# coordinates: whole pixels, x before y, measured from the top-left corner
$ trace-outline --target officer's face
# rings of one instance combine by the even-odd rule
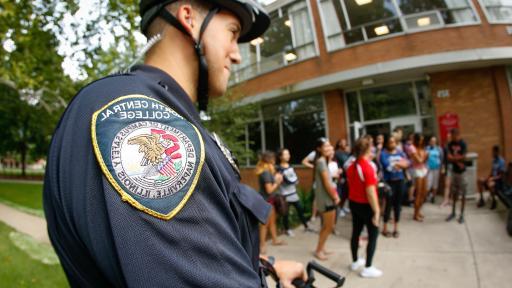
[[[204,37],[204,42],[205,56],[208,63],[209,79],[209,95],[214,96],[219,96],[225,93],[233,64],[239,64],[241,60],[238,44],[238,39],[241,25],[239,21],[234,15],[227,11],[221,10],[212,20],[205,32]]]

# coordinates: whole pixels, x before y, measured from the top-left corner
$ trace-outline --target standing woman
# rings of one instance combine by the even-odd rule
[[[416,196],[414,206],[414,214],[413,219],[416,221],[422,222],[424,218],[420,211],[426,197],[426,182],[428,170],[426,165],[426,161],[428,158],[428,154],[425,149],[424,136],[418,133],[414,134],[413,145],[410,146],[409,151],[409,156],[412,162],[413,169],[414,185],[416,192]]]
[[[360,275],[366,278],[375,278],[383,275],[382,271],[372,266],[372,262],[376,247],[379,230],[380,207],[379,206],[377,192],[377,185],[378,181],[375,169],[371,166],[371,145],[369,139],[362,136],[355,144],[353,151],[354,156],[356,160],[347,168],[347,176],[349,187],[349,202],[352,215],[352,219],[353,227],[351,241],[351,250],[353,261],[349,268],[354,271],[365,266]],[[365,225],[368,232],[368,240],[366,256],[366,261],[362,258],[358,258],[359,238]]]
[[[398,225],[400,218],[402,199],[405,193],[405,180],[404,169],[409,168],[409,162],[405,153],[397,148],[397,143],[395,137],[391,136],[385,141],[385,149],[382,150],[380,160],[382,166],[384,179],[389,186],[391,187],[392,193],[391,199],[386,204],[384,214],[384,222],[382,234],[386,237],[390,237],[391,235],[397,239],[399,236]],[[392,235],[387,229],[387,224],[390,220],[391,208],[394,212],[394,227]]]
[[[260,240],[260,254],[266,254],[266,239],[268,230],[270,230],[272,241],[272,245],[281,245],[286,244],[282,241],[277,239],[276,213],[274,205],[275,198],[277,194],[277,191],[281,183],[283,178],[281,174],[275,172],[275,156],[273,152],[265,151],[262,154],[256,166],[256,173],[258,176],[260,188],[260,193],[267,202],[272,205],[270,215],[266,224],[260,224],[259,232]]]
[[[427,146],[428,159],[427,162],[428,169],[427,182],[427,194],[431,195],[431,203],[435,203],[435,198],[438,192],[439,186],[440,172],[442,167],[443,157],[443,151],[437,143],[437,138],[434,136],[432,136],[429,141],[429,146]]]
[[[303,208],[301,204],[300,199],[297,193],[297,188],[298,178],[294,169],[289,163],[290,159],[290,153],[288,149],[282,147],[278,153],[279,164],[277,168],[279,173],[283,176],[283,181],[279,187],[279,191],[282,196],[284,196],[288,204],[288,207],[293,206],[296,210],[300,220],[304,226],[305,231],[309,231],[308,225],[305,217]],[[283,218],[283,225],[288,236],[293,237],[294,235],[293,231],[290,230],[289,223],[289,213],[290,209],[287,209],[287,213]]]
[[[336,190],[333,185],[332,178],[328,166],[330,159],[334,155],[334,150],[329,141],[325,138],[318,138],[316,145],[316,154],[314,164],[315,198],[317,210],[321,215],[322,219],[322,225],[316,250],[314,256],[320,260],[327,260],[325,245],[327,239],[334,229],[336,213],[336,208],[340,200]]]

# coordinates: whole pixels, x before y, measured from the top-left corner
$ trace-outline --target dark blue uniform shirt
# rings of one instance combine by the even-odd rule
[[[258,275],[258,222],[265,222],[269,212],[269,206],[256,191],[240,183],[235,172],[214,140],[201,124],[195,107],[183,89],[166,73],[150,66],[138,66],[130,73],[107,77],[84,87],[71,102],[56,128],[49,153],[44,188],[44,205],[50,238],[71,285],[78,287],[258,287],[261,282]],[[172,117],[170,122],[157,120],[153,117]],[[181,150],[172,151],[178,145]]]

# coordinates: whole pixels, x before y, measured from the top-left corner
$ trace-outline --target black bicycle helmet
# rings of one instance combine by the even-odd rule
[[[211,0],[207,1],[213,5],[203,22],[200,31],[198,39],[194,39],[174,16],[165,9],[166,6],[178,0],[141,0],[140,4],[141,26],[141,30],[145,35],[150,24],[156,17],[160,17],[180,31],[191,38],[195,44],[194,47],[198,59],[199,67],[199,76],[197,88],[198,105],[199,111],[206,112],[208,104],[208,67],[202,47],[202,36],[207,26],[212,19],[220,10],[225,9],[231,12],[237,16],[241,23],[241,29],[238,41],[242,43],[250,41],[260,36],[266,31],[270,24],[270,18],[260,4],[252,0]]]
[[[238,17],[241,22],[242,27],[239,39],[240,43],[248,42],[262,35],[266,31],[270,24],[270,19],[268,15],[261,5],[257,2],[252,0],[203,0],[213,4],[219,8],[229,10]],[[145,33],[149,25],[158,15],[160,10],[167,5],[177,0],[169,0],[165,1],[159,0],[140,0],[141,30]]]

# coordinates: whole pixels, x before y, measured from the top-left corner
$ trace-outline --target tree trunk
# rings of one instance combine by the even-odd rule
[[[20,146],[21,159],[22,177],[25,178],[26,176],[26,162],[27,148],[27,144],[23,142],[22,142]]]

